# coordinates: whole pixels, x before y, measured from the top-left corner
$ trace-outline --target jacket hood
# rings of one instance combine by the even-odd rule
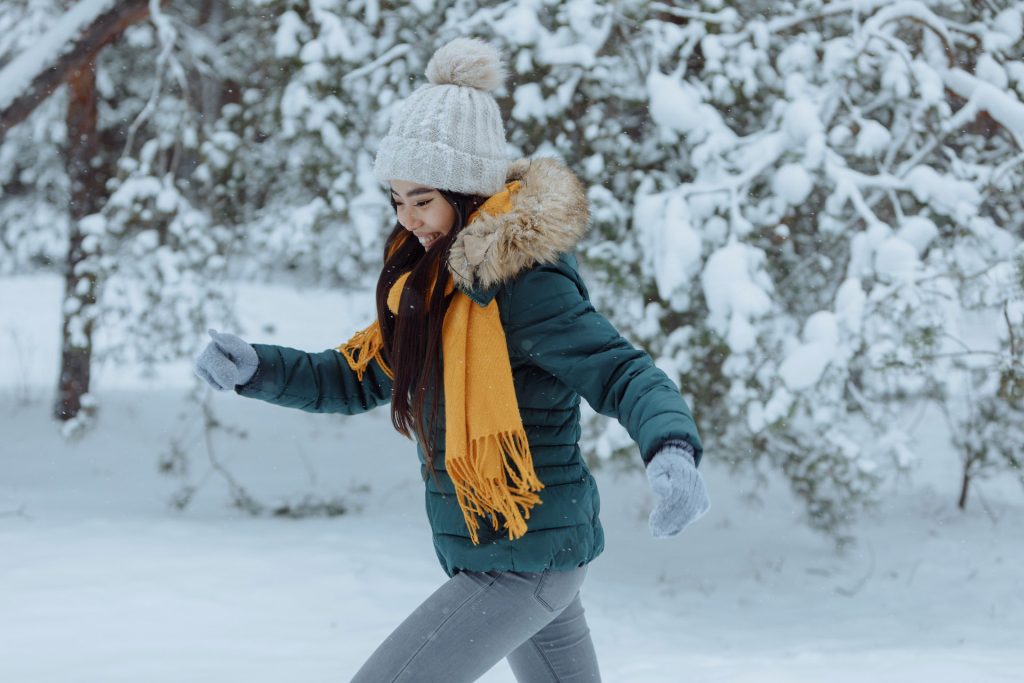
[[[582,183],[565,164],[554,158],[519,159],[508,166],[506,182],[520,181],[520,188],[512,195],[510,211],[497,215],[482,213],[457,236],[450,250],[449,267],[455,283],[460,289],[489,288],[511,280],[522,272],[538,264],[556,262],[560,253],[572,250],[584,235],[589,219],[586,195]]]

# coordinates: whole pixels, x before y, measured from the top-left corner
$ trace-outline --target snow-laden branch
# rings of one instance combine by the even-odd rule
[[[1024,149],[1024,104],[1009,91],[1001,89],[960,69],[949,69],[942,74],[945,85],[968,102],[952,117],[943,126],[944,133],[958,129],[976,117],[979,111],[984,111],[1010,132],[1016,142],[1018,149]]]
[[[705,23],[718,24],[731,24],[735,22],[740,18],[736,10],[730,7],[725,9],[714,12],[707,12],[677,7],[661,2],[655,2],[649,7],[652,11],[664,13],[676,17],[700,21]]]
[[[813,11],[802,12],[793,16],[781,17],[764,22],[749,22],[748,26],[742,30],[734,33],[722,36],[722,44],[727,47],[734,46],[749,39],[754,30],[762,30],[768,34],[776,34],[789,31],[805,23],[822,19],[828,17],[852,12],[867,13],[891,4],[892,0],[846,0],[829,3]],[[684,10],[673,9],[670,13],[685,17]],[[723,14],[716,15],[721,18]]]
[[[151,18],[157,30],[157,34],[161,47],[156,63],[156,75],[153,88],[145,106],[129,127],[123,154],[130,154],[134,146],[134,140],[138,130],[150,117],[156,109],[160,94],[163,88],[164,73],[170,70],[175,77],[183,92],[187,92],[188,87],[183,69],[173,56],[173,49],[177,39],[177,32],[168,19],[161,13],[159,0],[147,0]]]
[[[118,37],[124,29],[144,19],[148,14],[148,0],[81,0],[55,21],[52,28],[32,45],[0,70],[0,140],[4,137],[7,131],[25,118],[75,71],[86,66],[101,48]]]
[[[76,4],[55,22],[52,28],[32,45],[14,59],[0,71],[0,110],[6,110],[17,96],[25,92],[33,81],[45,71],[54,68],[58,59],[74,47],[73,41],[81,35],[85,28],[95,23],[100,16],[109,11],[115,0],[84,0]]]
[[[851,202],[857,213],[868,226],[883,223],[874,213],[871,208],[865,200],[861,191],[861,186],[854,178],[852,172],[827,161],[826,168],[835,181],[837,195],[848,198]]]
[[[348,82],[360,77],[365,74],[372,72],[381,66],[397,58],[406,54],[410,51],[411,47],[408,43],[394,46],[380,56],[363,66],[349,72],[342,77],[342,82]]]
[[[907,19],[920,24],[929,29],[937,36],[942,43],[949,63],[951,66],[953,52],[952,41],[944,21],[930,10],[926,5],[918,0],[901,0],[900,2],[889,4],[864,22],[863,30],[865,41],[873,35],[882,33],[882,28],[888,24],[901,19]]]
[[[783,140],[783,134],[775,131],[761,138],[755,143],[747,146],[744,151],[757,153],[748,155],[753,161],[741,171],[734,174],[727,173],[721,178],[711,181],[700,181],[692,183],[685,183],[680,186],[679,190],[684,196],[723,192],[734,193],[738,192],[767,170],[775,166],[780,158],[786,150],[786,146]]]

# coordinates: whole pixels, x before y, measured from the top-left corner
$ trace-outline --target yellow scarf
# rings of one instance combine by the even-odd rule
[[[542,502],[536,492],[544,488],[534,470],[529,446],[518,408],[505,336],[495,300],[484,306],[476,305],[466,294],[456,290],[443,322],[442,337],[446,429],[445,462],[473,544],[478,544],[479,516],[489,516],[495,531],[503,524],[511,541],[525,534],[531,507]],[[360,380],[370,362],[376,359],[389,377],[394,377],[380,355],[383,345],[379,324],[375,322],[338,348]],[[470,218],[470,223],[482,212],[495,216],[510,210],[512,194],[519,189],[519,182],[512,182],[502,191],[488,199]],[[407,277],[407,273],[399,277],[389,292],[387,303],[389,310],[397,315],[401,296]],[[455,290],[452,277],[448,274],[445,293]]]

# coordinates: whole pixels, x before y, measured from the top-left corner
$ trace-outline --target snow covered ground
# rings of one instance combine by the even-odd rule
[[[99,424],[77,441],[65,442],[48,416],[57,372],[60,282],[55,277],[0,279],[0,682],[115,682],[346,681],[391,629],[445,579],[431,548],[413,447],[391,430],[386,409],[355,418],[309,415],[227,395],[213,397],[216,416],[246,432],[245,438],[218,434],[214,451],[252,495],[263,501],[298,501],[305,493],[345,499],[352,511],[332,519],[255,518],[230,508],[224,479],[210,474],[204,441],[194,416],[181,420],[191,379],[187,363],[162,366],[154,377],[140,378],[136,367],[106,367],[96,372]],[[1024,542],[1024,498],[1012,484],[984,481],[974,492],[966,515],[955,510],[959,468],[938,420],[924,419],[917,429],[923,464],[913,482],[892,487],[887,504],[858,523],[859,545],[842,555],[798,522],[799,507],[783,487],[773,483],[757,506],[748,500],[750,482],[729,474],[709,452],[704,468],[714,506],[708,516],[673,540],[655,541],[645,527],[651,503],[640,468],[598,470],[608,549],[592,566],[582,594],[606,682],[707,682],[1020,681],[1024,675]],[[239,308],[248,338],[319,350],[336,343],[368,318],[368,300],[349,301],[333,292],[300,293],[283,288],[245,287]],[[203,481],[191,506],[179,513],[167,505],[182,480],[158,473],[157,462],[175,440],[191,455],[191,481]],[[497,683],[514,680],[502,662],[481,680]],[[338,311],[336,320],[322,314],[327,306]]]

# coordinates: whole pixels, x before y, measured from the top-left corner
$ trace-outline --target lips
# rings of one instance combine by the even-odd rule
[[[416,236],[421,245],[428,247],[433,241],[437,239],[440,235],[439,233],[429,233],[427,234],[417,234]]]

